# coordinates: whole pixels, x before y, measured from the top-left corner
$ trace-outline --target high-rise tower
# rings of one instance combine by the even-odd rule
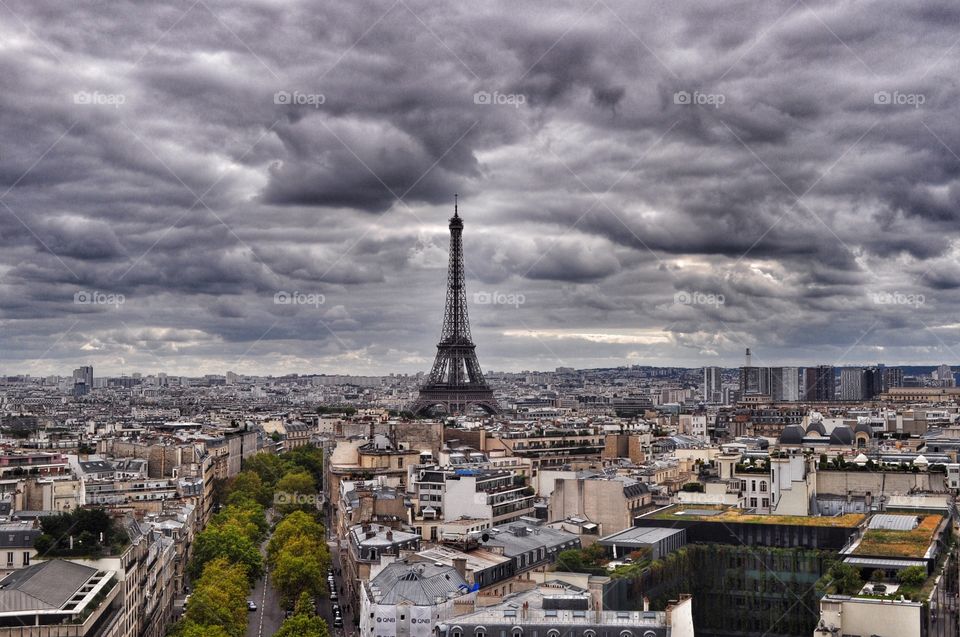
[[[450,242],[446,300],[441,336],[432,370],[426,382],[421,386],[418,399],[409,407],[414,414],[422,414],[434,407],[441,407],[448,413],[464,413],[470,406],[476,406],[492,414],[499,413],[499,406],[484,378],[475,353],[475,346],[472,341],[467,310],[462,242],[463,221],[458,214],[458,207],[455,199],[454,216],[449,220]]]

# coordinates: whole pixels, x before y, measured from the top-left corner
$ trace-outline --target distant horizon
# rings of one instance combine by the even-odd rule
[[[414,376],[418,374],[427,374],[429,370],[422,370],[415,372],[355,373],[330,371],[271,373],[238,372],[234,370],[211,371],[196,374],[170,372],[164,370],[144,372],[135,370],[129,371],[113,372],[109,370],[105,373],[98,372],[98,366],[94,365],[94,378],[109,378],[130,377],[139,373],[142,377],[153,376],[164,373],[169,376],[189,378],[202,378],[206,376],[225,376],[227,372],[233,372],[240,376],[281,378],[295,375],[299,377],[322,376],[346,376],[367,377]],[[726,371],[736,370],[744,366],[706,365],[691,366],[673,365],[624,364],[620,365],[589,367],[572,367],[575,372],[621,369],[628,369],[634,367],[654,369],[676,369],[690,371],[701,370],[705,367],[718,367]],[[875,361],[871,363],[832,365],[835,369],[866,367],[882,365],[888,368],[908,368],[935,369],[942,365],[949,365],[951,369],[960,368],[960,364],[940,363],[921,363],[895,364],[879,363]],[[27,376],[34,378],[44,378],[52,376],[71,378],[74,367],[67,372],[41,374],[4,371],[0,372],[1,377]],[[556,373],[556,369],[528,369],[511,370],[484,370],[484,374]],[[754,364],[753,367],[782,367],[807,368],[830,363],[814,363],[812,364],[786,364],[764,365]]]

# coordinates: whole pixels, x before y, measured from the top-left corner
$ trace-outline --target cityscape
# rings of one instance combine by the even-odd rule
[[[960,637],[960,327],[958,86],[960,6],[947,2],[570,2],[536,5],[367,0],[349,5],[265,0],[53,3],[46,0],[0,0],[0,511],[0,637]]]

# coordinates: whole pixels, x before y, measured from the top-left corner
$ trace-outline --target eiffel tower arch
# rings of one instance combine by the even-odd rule
[[[429,376],[420,389],[418,398],[408,407],[413,414],[421,415],[437,407],[449,414],[465,413],[470,407],[478,407],[491,414],[499,413],[500,408],[482,373],[475,351],[475,345],[472,340],[467,310],[462,242],[463,221],[458,214],[458,207],[455,201],[454,216],[449,220],[450,244],[446,299],[441,337],[437,347],[437,353]]]

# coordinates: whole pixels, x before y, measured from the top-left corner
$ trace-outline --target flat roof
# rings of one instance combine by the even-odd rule
[[[645,514],[639,517],[646,520],[667,521],[678,521],[682,520],[727,523],[773,524],[786,525],[852,528],[859,526],[866,518],[865,514],[854,513],[835,516],[810,516],[788,515],[758,514],[748,513],[743,510],[732,507],[701,505],[690,507],[682,505],[673,505]]]
[[[620,545],[635,545],[639,546],[652,544],[673,536],[684,533],[684,529],[672,528],[650,527],[632,527],[599,539],[598,543],[605,546]]]

